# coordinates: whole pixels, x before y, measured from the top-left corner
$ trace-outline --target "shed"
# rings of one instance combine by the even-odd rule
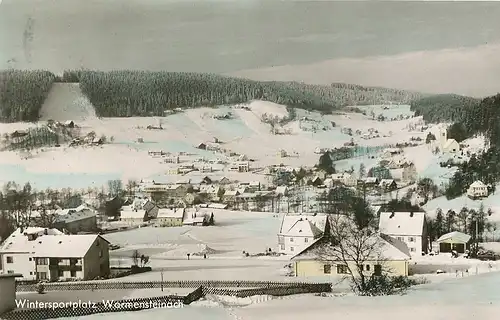
[[[436,242],[439,244],[440,252],[450,252],[454,250],[460,253],[465,253],[465,251],[469,249],[470,245],[471,236],[460,232],[454,231],[441,236]]]

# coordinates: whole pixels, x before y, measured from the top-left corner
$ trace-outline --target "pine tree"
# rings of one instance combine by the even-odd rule
[[[434,222],[434,226],[436,234],[438,238],[442,236],[445,232],[445,222],[444,215],[442,209],[438,208],[436,211],[436,216]]]

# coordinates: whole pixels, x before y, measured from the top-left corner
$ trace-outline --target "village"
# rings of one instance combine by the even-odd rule
[[[395,275],[408,276],[414,273],[410,264],[413,260],[419,261],[424,256],[448,254],[456,258],[460,255],[470,256],[473,248],[475,257],[479,257],[478,234],[471,235],[452,229],[443,234],[431,234],[428,224],[435,219],[435,213],[427,213],[419,207],[438,194],[425,194],[430,190],[417,190],[422,188],[415,164],[406,158],[404,148],[387,148],[378,153],[376,166],[367,168],[362,163],[358,169],[330,172],[331,160],[324,161],[326,154],[329,159],[336,149],[318,149],[319,160],[317,166],[295,168],[281,164],[256,169],[246,155],[232,154],[225,158],[218,147],[208,143],[200,143],[196,148],[214,152],[219,160],[194,159],[187,152],[147,151],[148,155],[168,165],[168,174],[180,178],[172,184],[149,180],[129,181],[126,190],[116,181],[114,195],[98,202],[97,196],[91,194],[79,195],[80,203],[76,207],[64,208],[56,205],[53,198],[36,194],[28,216],[18,215],[28,221],[17,223],[20,227],[5,239],[0,250],[0,270],[6,274],[22,274],[22,280],[39,281],[59,281],[86,280],[113,277],[113,251],[119,252],[122,244],[109,242],[106,238],[114,233],[125,233],[138,228],[165,228],[165,234],[176,228],[203,227],[217,226],[218,216],[237,215],[241,212],[269,213],[280,219],[279,229],[275,230],[276,242],[260,254],[286,257],[292,261],[286,274],[301,277],[347,274],[346,266],[338,263],[334,269],[315,258],[302,259],[326,244],[322,240],[332,227],[332,216],[338,215],[335,199],[344,198],[346,190],[367,199],[378,223],[379,241],[384,244],[384,250],[395,256],[387,258]],[[437,140],[434,134],[428,134],[426,147],[450,159],[470,156],[470,152],[454,140],[446,138],[446,131],[441,130]],[[468,187],[467,196],[474,200],[488,197],[492,188],[478,180]],[[251,173],[265,177],[254,180],[234,180],[224,176],[224,172]],[[381,273],[381,265],[366,264],[367,271]],[[411,204],[409,210],[399,210],[398,204],[406,201]],[[482,259],[494,260],[495,254],[483,253]],[[11,186],[5,195],[20,192]],[[279,158],[288,156],[283,150],[278,150]],[[347,143],[343,148],[355,148]]]
[[[16,279],[17,286],[43,294],[46,286],[57,284],[76,285],[89,282],[151,282],[188,281],[234,281],[326,283],[336,292],[362,294],[376,285],[369,283],[352,290],[361,277],[404,282],[403,288],[467,277],[498,270],[500,260],[497,234],[498,209],[494,186],[477,179],[463,188],[462,196],[448,199],[449,180],[460,166],[483,152],[485,145],[481,137],[458,141],[450,137],[450,124],[428,124],[420,118],[409,115],[379,116],[366,113],[344,113],[325,119],[314,113],[297,110],[297,120],[290,120],[280,105],[235,106],[219,113],[208,110],[178,110],[154,124],[149,120],[123,122],[106,126],[89,121],[48,121],[40,126],[3,133],[6,158],[20,157],[28,165],[61,154],[74,164],[92,170],[84,158],[92,154],[92,161],[102,156],[120,154],[113,164],[120,169],[125,163],[142,163],[126,169],[135,173],[127,178],[107,180],[102,186],[74,187],[72,177],[63,188],[38,188],[38,183],[7,181],[2,190],[0,273],[5,279]],[[202,129],[231,127],[228,131],[211,129],[210,134],[193,134],[182,140],[183,133],[173,130],[177,122],[186,124],[187,118]],[[337,141],[315,144],[288,142],[323,134],[341,138]],[[232,138],[232,125],[245,126],[260,134],[238,137]],[[377,295],[400,291],[389,281]],[[140,289],[132,293],[144,298],[159,291]],[[178,141],[161,143],[166,131]],[[115,299],[128,299],[126,291],[115,291]],[[397,113],[399,106],[391,106],[381,110]],[[185,295],[187,291],[168,289],[176,294]],[[355,247],[351,241],[361,241],[365,246]],[[340,239],[339,247],[332,246],[333,239]],[[53,295],[43,295],[48,302],[54,300]],[[208,295],[203,299],[228,299]],[[262,144],[261,148],[248,147],[255,143]]]

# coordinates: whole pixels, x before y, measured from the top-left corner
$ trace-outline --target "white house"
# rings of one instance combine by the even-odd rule
[[[315,240],[321,237],[325,229],[326,221],[326,216],[285,215],[283,218],[279,233],[278,234],[278,252],[285,254],[295,254],[301,251],[310,245]]]
[[[71,278],[85,280],[109,274],[109,243],[98,235],[65,235],[56,229],[28,228],[21,233],[19,229],[8,238],[2,247],[1,253],[4,272],[8,274],[21,273],[24,280],[48,280],[52,281]]]
[[[161,210],[160,208],[156,219],[156,225],[162,226],[163,227],[167,227],[182,226],[184,218],[185,212],[185,208],[170,209],[162,208]]]
[[[458,142],[454,139],[448,139],[445,143],[442,148],[442,152],[445,153],[456,153],[460,151],[460,146]]]
[[[346,172],[333,174],[332,173],[331,178],[333,181],[337,181],[347,186],[348,186],[352,187],[357,185],[357,179],[352,174]]]
[[[121,221],[131,226],[138,225],[143,223],[148,220],[147,219],[147,214],[146,210],[140,209],[133,209],[129,207],[124,207],[120,212],[120,221]]]
[[[4,242],[0,249],[0,273],[21,273],[23,280],[36,280],[35,266],[33,258],[33,254],[35,253],[36,244],[35,240],[43,236],[48,237],[48,236],[63,235],[63,233],[56,229],[51,229],[35,227],[31,227],[23,230],[18,229],[11,234]]]
[[[404,242],[408,247],[412,256],[417,256],[428,251],[428,244],[426,220],[425,212],[381,212],[379,220],[379,230],[380,232],[396,239]]]
[[[486,184],[479,180],[477,180],[471,184],[467,190],[467,196],[470,198],[474,199],[478,198],[487,197],[488,195],[488,188]]]

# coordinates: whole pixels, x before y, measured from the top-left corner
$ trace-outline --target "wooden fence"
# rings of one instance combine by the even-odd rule
[[[126,282],[116,281],[111,281],[106,280],[102,281],[82,281],[64,282],[44,283],[44,287],[45,291],[62,291],[85,290],[91,291],[96,290],[143,289],[158,288],[164,287],[173,288],[197,288],[201,286],[213,288],[274,288],[286,286],[289,287],[295,287],[307,285],[313,285],[317,283],[287,282],[246,281],[159,281]],[[36,292],[37,283],[16,283],[16,292]]]

